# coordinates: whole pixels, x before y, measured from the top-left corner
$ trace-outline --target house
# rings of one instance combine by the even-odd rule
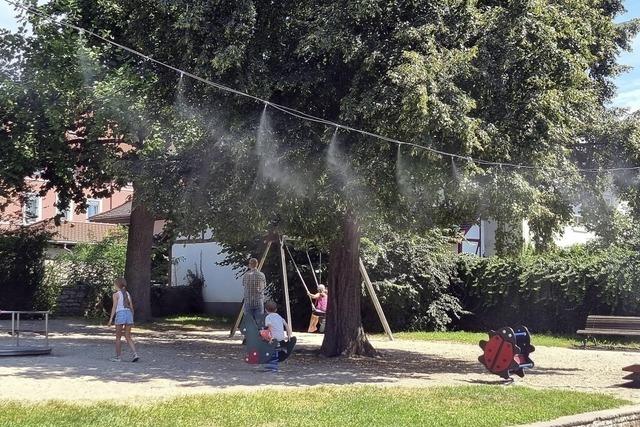
[[[105,212],[96,215],[89,218],[89,221],[93,223],[99,223],[129,226],[132,206],[131,200],[127,200],[127,201]],[[154,235],[158,235],[162,233],[166,221],[158,219],[154,223]]]
[[[47,219],[30,225],[30,227],[41,227],[52,235],[47,249],[46,258],[53,259],[65,251],[70,251],[75,245],[83,243],[92,243],[99,242],[112,233],[119,227],[117,225],[100,223],[63,221],[56,225],[54,219]]]
[[[78,211],[72,202],[68,209],[64,211],[59,210],[57,206],[57,193],[52,188],[41,195],[46,181],[37,177],[26,179],[32,191],[27,194],[23,203],[17,200],[10,202],[4,212],[0,213],[0,225],[10,226],[30,225],[44,220],[53,219],[57,214],[62,214],[62,219],[68,222],[85,223],[92,217],[122,204],[131,198],[133,194],[133,188],[129,185],[113,192],[111,196],[104,198],[91,198],[87,200],[88,208]]]
[[[240,308],[243,296],[242,282],[237,271],[230,266],[219,265],[225,259],[221,245],[214,240],[211,232],[205,232],[196,237],[180,236],[173,242],[170,253],[171,265],[169,286],[179,286],[188,285],[190,274],[195,274],[204,280],[203,294],[206,311],[211,314],[220,315],[236,315]],[[467,253],[479,256],[488,256],[495,255],[495,238],[497,226],[495,221],[480,219],[475,223],[461,227],[465,238],[454,249],[459,253]],[[92,217],[91,222],[128,225],[131,212],[131,202],[129,201],[121,205]],[[578,243],[583,243],[595,237],[579,224],[566,227],[563,233],[555,240],[559,246],[563,247]],[[530,235],[526,221],[522,221],[521,230],[525,242],[530,242]],[[161,232],[164,225],[164,221],[156,221],[154,229],[156,234]]]
[[[236,315],[240,309],[243,293],[241,279],[233,268],[219,265],[225,258],[220,245],[212,239],[211,233],[208,232],[194,238],[179,237],[174,243],[171,250],[171,286],[188,284],[189,271],[195,273],[204,279],[205,286],[204,291],[205,308],[208,313],[219,315]],[[456,249],[458,253],[468,253],[485,257],[495,255],[495,241],[497,226],[495,221],[480,219],[477,223],[463,227],[464,237]],[[593,233],[588,232],[582,225],[570,225],[565,228],[562,234],[556,237],[556,244],[561,247],[566,247],[575,244],[584,243],[596,237]],[[531,238],[527,222],[523,220],[521,230],[525,243],[531,242]]]
[[[204,280],[203,297],[207,313],[219,315],[235,315],[239,310],[243,296],[243,289],[240,281],[236,276],[236,271],[231,267],[217,264],[225,259],[220,253],[222,248],[216,242],[211,239],[211,233],[204,233],[196,238],[188,238],[180,237],[172,244],[170,252],[171,266],[169,285],[174,286],[188,285],[190,275],[195,274]],[[132,203],[129,201],[121,205],[90,218],[91,223],[96,221],[100,223],[125,225],[129,225]],[[154,234],[160,234],[164,227],[165,221],[156,219],[154,226]]]
[[[195,273],[204,279],[203,295],[205,304],[205,310],[211,314],[227,316],[232,316],[238,313],[242,304],[243,294],[242,280],[238,276],[237,271],[230,266],[225,266],[218,264],[225,259],[221,246],[213,240],[210,232],[201,234],[198,238],[189,238],[179,237],[171,247],[171,286],[187,285],[190,272]]]
[[[112,230],[117,227],[111,223],[90,222],[89,220],[102,212],[123,204],[133,196],[133,189],[130,185],[113,192],[111,196],[104,198],[88,198],[88,208],[79,211],[72,202],[69,208],[64,211],[58,210],[57,203],[58,198],[55,190],[50,189],[43,193],[43,189],[46,181],[36,176],[27,179],[28,184],[32,191],[26,194],[23,202],[16,200],[10,202],[5,210],[0,213],[0,230],[12,229],[20,226],[41,227],[50,232],[52,236],[46,257],[53,258],[62,251],[71,249],[75,245],[79,243],[91,243],[101,241]],[[56,225],[54,219],[58,214],[62,214],[60,224]]]
[[[485,257],[496,255],[495,245],[497,226],[497,222],[484,219],[479,219],[476,223],[461,226],[461,231],[463,235],[462,241],[457,245],[456,252],[470,254]],[[597,237],[594,233],[588,230],[581,222],[581,217],[579,207],[574,210],[574,219],[573,223],[564,227],[561,233],[554,236],[554,243],[560,248],[566,248],[574,245],[587,243],[593,240]],[[531,245],[532,237],[527,221],[523,220],[517,232],[521,235],[524,246]]]

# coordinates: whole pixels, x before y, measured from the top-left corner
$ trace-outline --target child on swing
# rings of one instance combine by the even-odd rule
[[[325,314],[327,309],[328,296],[327,289],[324,285],[320,284],[318,286],[318,291],[315,295],[308,292],[308,296],[315,301],[315,309],[312,313],[310,318],[310,322],[308,330],[309,333],[313,333],[317,332],[318,328],[317,326],[321,316]]]
[[[126,280],[123,278],[118,278],[115,283],[116,290],[113,295],[113,305],[108,326],[114,323],[116,328],[115,357],[110,360],[114,362],[121,362],[121,338],[123,334],[133,354],[132,362],[137,362],[139,358],[136,351],[135,345],[131,336],[131,329],[133,325],[133,306],[130,295],[126,289]]]
[[[277,340],[281,347],[285,349],[286,345],[287,336],[284,332],[289,329],[286,322],[277,312],[277,304],[273,301],[268,301],[265,305],[265,309],[267,313],[265,320],[265,330],[269,330],[269,334],[261,334],[264,340],[265,336],[270,337],[270,340]],[[267,364],[263,365],[264,371],[274,372],[278,372],[278,364],[280,360],[278,352],[283,350],[277,350],[274,354],[271,360]]]

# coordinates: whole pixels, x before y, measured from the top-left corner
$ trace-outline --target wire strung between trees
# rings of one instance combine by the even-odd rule
[[[209,80],[154,58],[139,51],[106,38],[92,31],[88,30],[69,22],[65,19],[58,19],[31,6],[27,6],[8,0],[3,0],[8,4],[37,15],[61,27],[72,28],[81,34],[85,33],[122,50],[174,71],[182,76],[186,76],[219,90],[247,98],[273,108],[284,113],[304,121],[314,122],[346,131],[356,133],[401,146],[407,146],[427,151],[445,157],[461,160],[479,165],[531,170],[543,170],[564,172],[565,169],[554,167],[545,167],[515,163],[490,161],[440,150],[435,148],[416,143],[404,141],[349,126],[312,115],[290,107],[284,106],[228,86]],[[599,173],[631,171],[640,171],[640,166],[634,167],[602,168],[575,168],[576,171],[586,173]]]

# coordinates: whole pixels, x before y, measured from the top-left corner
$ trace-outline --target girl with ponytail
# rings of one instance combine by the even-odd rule
[[[121,338],[123,334],[125,339],[133,354],[132,362],[136,362],[140,359],[137,354],[134,342],[131,336],[131,329],[133,325],[133,314],[134,310],[130,294],[126,289],[126,279],[120,278],[114,283],[116,291],[113,295],[113,304],[110,318],[108,326],[114,323],[116,328],[115,357],[110,360],[117,362],[121,362]]]

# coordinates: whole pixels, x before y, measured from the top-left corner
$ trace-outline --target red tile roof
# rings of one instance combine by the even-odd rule
[[[48,219],[30,225],[30,227],[42,227],[47,231],[53,234],[51,242],[56,243],[67,243],[71,244],[82,243],[93,243],[101,241],[117,228],[118,226],[114,224],[75,222],[63,222],[59,225],[55,225],[54,219]]]

